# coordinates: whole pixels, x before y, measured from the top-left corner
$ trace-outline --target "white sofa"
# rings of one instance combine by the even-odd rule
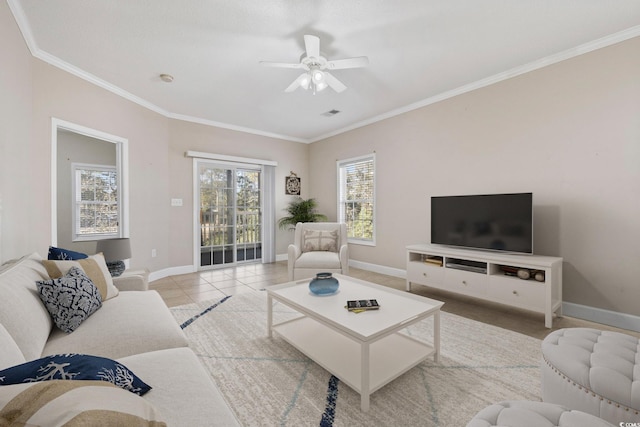
[[[56,327],[38,294],[36,281],[50,279],[41,257],[34,253],[0,267],[0,370],[49,355],[75,353],[94,355],[117,360],[153,388],[141,397],[155,409],[159,419],[171,426],[233,426],[239,424],[220,392],[193,352],[189,348],[184,334],[157,292],[147,290],[145,281],[131,276],[113,279],[116,288],[119,283],[129,290],[120,292],[117,296],[103,302],[102,307],[85,320],[74,332],[67,334]]]

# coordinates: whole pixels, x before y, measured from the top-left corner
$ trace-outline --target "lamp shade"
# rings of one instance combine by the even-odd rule
[[[131,258],[130,238],[117,238],[115,239],[109,239],[99,240],[97,243],[97,253],[102,252],[107,262],[120,261]]]

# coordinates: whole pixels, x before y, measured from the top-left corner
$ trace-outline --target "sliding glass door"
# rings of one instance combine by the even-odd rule
[[[205,269],[231,265],[241,262],[260,260],[262,255],[262,201],[261,168],[249,165],[228,165],[199,160],[198,165],[199,224],[200,238],[200,269]]]

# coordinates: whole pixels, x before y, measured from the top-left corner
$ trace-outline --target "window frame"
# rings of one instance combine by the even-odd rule
[[[344,182],[344,172],[346,167],[353,164],[371,161],[373,165],[373,192],[371,201],[372,205],[372,237],[369,239],[364,238],[348,237],[348,243],[367,246],[376,246],[376,186],[376,157],[375,153],[365,155],[336,161],[337,169],[337,214],[338,222],[342,222],[347,223],[345,216],[345,210],[344,208],[346,201],[343,196],[345,193],[346,182]]]
[[[71,164],[72,184],[71,192],[72,208],[72,242],[92,241],[122,237],[122,232],[123,214],[121,200],[121,180],[119,179],[117,166],[113,165],[93,164],[75,162]],[[117,230],[114,232],[92,233],[80,233],[79,224],[80,226],[79,215],[80,206],[83,202],[80,196],[81,192],[79,188],[79,179],[78,172],[81,171],[111,172],[115,174],[117,193],[117,197],[115,204],[117,207]]]

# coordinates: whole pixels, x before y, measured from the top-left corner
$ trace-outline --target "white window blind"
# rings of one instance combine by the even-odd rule
[[[120,212],[119,203],[117,173],[116,167],[112,166],[80,164],[76,163],[72,165],[73,171],[73,190],[74,198],[73,221],[74,226],[73,233],[73,240],[92,240],[110,237],[119,237]]]
[[[337,161],[338,177],[338,220],[347,224],[348,239],[350,243],[375,245],[375,154]]]

